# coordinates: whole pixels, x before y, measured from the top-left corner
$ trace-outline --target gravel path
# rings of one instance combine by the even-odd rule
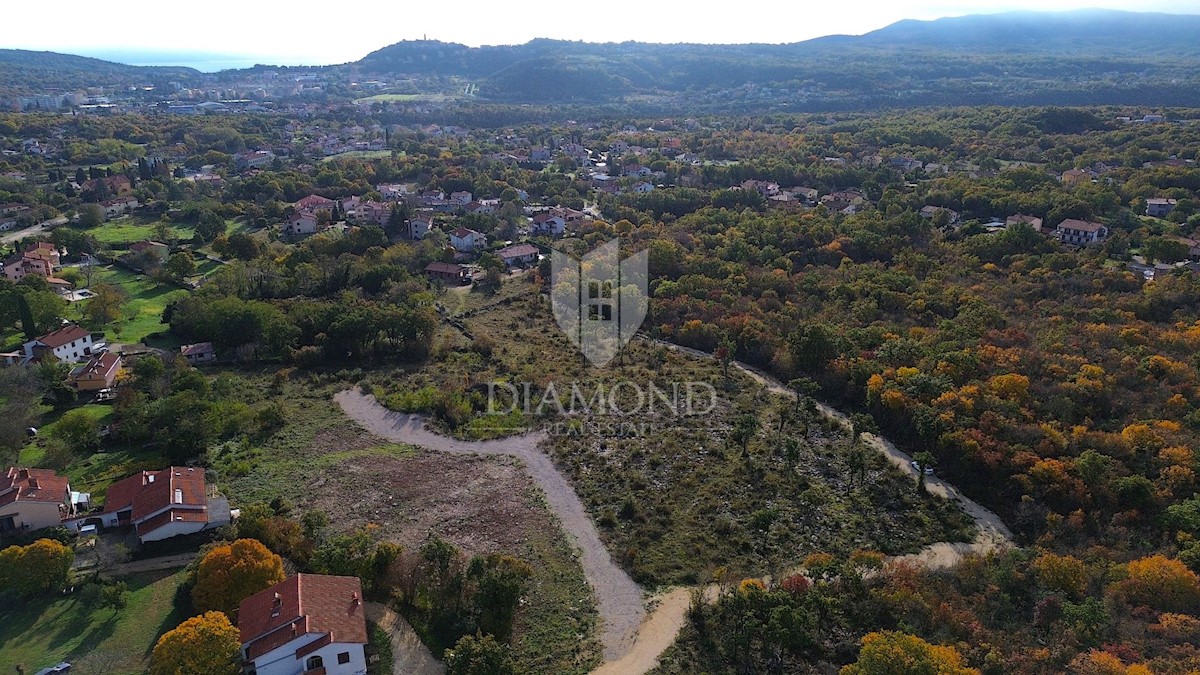
[[[601,618],[605,661],[592,675],[641,675],[656,667],[659,656],[672,645],[684,624],[690,600],[690,588],[676,588],[657,596],[654,610],[648,617],[642,606],[641,589],[612,560],[577,495],[549,458],[536,447],[545,435],[538,433],[490,441],[473,442],[457,440],[428,431],[421,417],[387,411],[370,396],[349,389],[334,396],[347,415],[368,430],[384,438],[441,451],[456,453],[505,454],[521,458],[547,497],[549,505],[582,550],[584,572],[595,593]],[[926,477],[928,492],[956,502],[977,524],[977,535],[973,542],[942,542],[931,544],[919,552],[890,559],[913,562],[932,568],[952,567],[969,554],[982,554],[1009,544],[1012,534],[996,514],[961,494],[956,487],[936,476]],[[911,465],[912,458],[883,437],[864,433],[861,438],[916,481],[917,472]],[[773,393],[791,397],[795,394],[778,380],[744,363],[733,361],[733,365]],[[821,414],[850,428],[848,416],[820,402],[817,406]],[[712,359],[712,354],[657,340],[658,344],[699,358]],[[716,586],[705,587],[705,595],[710,601],[716,597]]]
[[[581,561],[585,575],[594,592],[601,621],[601,639],[605,661],[616,661],[630,649],[645,614],[641,589],[612,559],[576,493],[548,456],[537,448],[545,436],[541,432],[488,441],[463,441],[438,434],[427,429],[421,416],[393,412],[380,405],[373,396],[363,394],[357,390],[345,390],[335,395],[335,400],[347,415],[373,434],[393,441],[449,453],[509,455],[520,458],[545,495],[549,506],[581,552]]]

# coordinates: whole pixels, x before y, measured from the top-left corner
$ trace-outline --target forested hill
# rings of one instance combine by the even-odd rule
[[[157,84],[171,81],[188,82],[199,78],[201,74],[194,69],[179,67],[151,67],[133,66],[87,57],[52,52],[9,49],[0,49],[0,93],[42,93],[52,90],[73,90],[93,86],[104,86],[131,83]]]
[[[695,102],[698,91],[721,95],[708,105],[799,110],[844,109],[947,104],[1114,104],[1200,105],[1200,16],[1087,10],[1057,13],[1011,13],[950,18],[933,21],[903,21],[862,36],[834,36],[786,45],[717,45],[568,42],[542,39],[517,46],[470,47],[434,41],[405,41],[371,53],[353,65],[367,72],[460,76],[478,81],[482,97],[517,102],[606,101],[628,97],[656,97]]]

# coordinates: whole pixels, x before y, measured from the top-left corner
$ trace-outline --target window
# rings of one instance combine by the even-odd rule
[[[305,663],[305,670],[313,670],[323,668],[323,658],[319,655],[315,655],[308,658]]]
[[[338,661],[338,664],[347,664],[351,661],[349,652],[340,652],[337,657]]]
[[[183,490],[177,487],[174,491],[174,503],[183,504]]]
[[[595,321],[611,321],[613,305],[612,301],[612,281],[601,282],[597,281],[590,281],[588,291],[589,300],[588,305],[588,319]]]

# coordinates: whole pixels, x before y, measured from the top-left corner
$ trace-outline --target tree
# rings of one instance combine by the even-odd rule
[[[855,442],[851,448],[847,457],[847,462],[849,470],[849,482],[850,486],[854,486],[856,479],[860,486],[865,483],[865,479],[867,466],[867,459],[866,452],[861,443]]]
[[[862,648],[856,662],[841,669],[840,675],[979,675],[979,671],[962,665],[960,655],[953,647],[932,645],[918,637],[900,632],[886,631],[866,634],[862,640]]]
[[[474,636],[468,635],[463,637],[449,650],[445,651],[445,661],[448,675],[513,675],[516,671],[507,647],[491,636],[478,633]]]
[[[1031,566],[1042,586],[1053,592],[1059,593],[1071,599],[1077,599],[1083,596],[1087,589],[1088,581],[1088,574],[1086,565],[1083,561],[1071,556],[1059,555],[1051,553],[1044,553],[1034,560]]]
[[[240,633],[225,614],[215,611],[210,611],[198,616],[190,618],[159,638],[152,651],[149,670],[150,675],[237,675],[240,671]]]
[[[16,293],[16,300],[18,307],[22,329],[25,336],[29,340],[35,339],[39,335],[38,326],[33,315],[29,302],[25,295],[20,293]]]
[[[79,207],[78,216],[78,222],[81,227],[90,228],[98,226],[104,222],[104,211],[98,204],[84,204]]]
[[[163,272],[171,279],[177,282],[181,282],[187,277],[195,273],[196,266],[194,260],[190,254],[181,252],[170,256],[163,268]]]
[[[819,389],[819,385],[810,378],[806,377],[799,377],[793,379],[788,382],[788,387],[795,392],[796,398],[796,409],[800,409],[805,398],[815,395]]]
[[[82,408],[65,412],[55,424],[52,432],[52,436],[62,441],[74,452],[83,452],[92,448],[99,443],[99,424],[91,412]]]
[[[729,380],[729,366],[734,357],[735,350],[735,346],[733,342],[726,337],[720,344],[714,354],[721,364],[722,368],[723,379]]]
[[[486,252],[480,256],[478,263],[485,274],[484,280],[475,282],[484,290],[489,291],[494,291],[500,288],[503,278],[507,271],[507,268],[502,260],[496,255],[490,252]]]
[[[1109,585],[1115,595],[1131,605],[1151,607],[1162,611],[1192,613],[1200,609],[1200,576],[1188,569],[1183,562],[1160,555],[1156,555],[1129,562],[1126,566],[1126,578]]]
[[[26,429],[33,425],[37,411],[36,403],[41,393],[41,387],[36,372],[29,368],[0,368],[0,389],[4,394],[0,401],[0,450],[15,452],[27,444]]]
[[[525,582],[533,573],[532,567],[520,560],[507,555],[492,555],[485,558],[477,557],[473,559],[468,570],[468,577],[475,579],[477,584],[475,599],[479,629],[494,636],[501,641],[507,641],[511,633],[513,620],[525,588]]]
[[[731,437],[734,442],[739,444],[742,448],[743,456],[748,456],[748,444],[757,434],[760,426],[758,418],[751,414],[743,414],[736,419],[733,431]]]
[[[240,601],[285,579],[282,559],[255,539],[239,539],[231,543],[214,548],[202,559],[197,570],[192,595],[194,606],[201,611],[216,610],[235,617]]]
[[[68,579],[71,565],[74,560],[74,553],[71,548],[53,539],[43,538],[25,546],[11,546],[0,551],[0,594],[6,591],[12,591],[23,597],[41,592],[55,591],[65,586]]]
[[[126,299],[126,293],[118,286],[108,283],[100,283],[91,288],[93,295],[87,302],[84,311],[90,322],[96,325],[103,326],[115,321],[120,318],[121,307]]]

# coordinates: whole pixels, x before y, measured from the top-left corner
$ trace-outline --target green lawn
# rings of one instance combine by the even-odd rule
[[[320,160],[323,164],[335,160],[351,158],[368,159],[390,158],[392,154],[392,150],[356,150],[325,157]]]
[[[128,606],[118,613],[108,608],[94,611],[83,606],[77,595],[51,598],[33,598],[14,607],[0,610],[0,672],[11,673],[21,664],[27,674],[65,660],[74,664],[73,673],[145,673],[152,646],[161,634],[173,628],[185,618],[174,606],[176,590],[184,578],[184,573],[156,572],[125,578],[129,588]]]
[[[156,239],[155,226],[158,221],[132,217],[108,222],[86,231],[95,237],[100,244],[105,247],[122,246],[140,241]],[[191,240],[194,231],[189,227],[183,227],[177,224],[168,224],[169,230],[176,239],[183,240]]]
[[[103,328],[111,341],[127,343],[141,342],[149,335],[167,330],[168,326],[161,323],[163,310],[170,301],[187,295],[188,291],[169,285],[160,284],[148,276],[136,274],[115,266],[110,266],[97,271],[92,281],[93,285],[104,282],[117,285],[124,290],[128,297],[121,310],[121,319]],[[68,318],[82,320],[84,302],[72,304],[68,311]]]
[[[159,469],[168,462],[160,452],[119,445],[103,445],[103,450],[72,461],[63,471],[69,478],[73,490],[93,493],[93,503],[98,505],[103,503],[103,493],[111,483],[143,469]],[[64,411],[55,411],[48,408],[38,423],[39,438],[21,449],[17,461],[18,466],[43,466],[46,452],[45,440],[53,436],[55,426]],[[100,425],[108,424],[111,420],[113,409],[111,405],[101,404],[87,404],[81,408],[91,412]]]

